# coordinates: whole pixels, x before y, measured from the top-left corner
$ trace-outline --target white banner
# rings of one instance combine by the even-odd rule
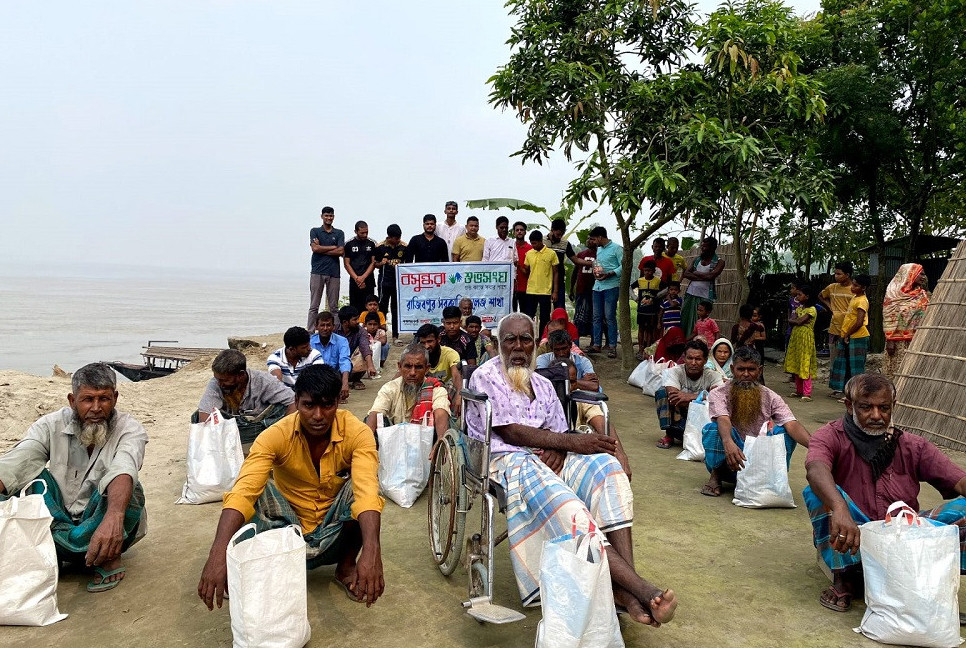
[[[401,264],[396,267],[398,318],[400,332],[415,333],[422,324],[431,323],[437,325],[442,324],[442,310],[449,306],[459,307],[460,300],[467,297],[473,300],[473,313],[481,318],[484,327],[492,328],[499,319],[511,311],[514,270],[511,263],[468,262],[464,263],[423,263]]]

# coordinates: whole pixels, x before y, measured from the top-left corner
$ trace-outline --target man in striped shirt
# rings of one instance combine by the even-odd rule
[[[311,346],[309,333],[306,329],[299,327],[292,327],[286,331],[283,337],[284,347],[276,351],[268,358],[267,363],[269,372],[284,384],[293,387],[298,376],[305,367],[315,364],[325,364],[320,352]]]

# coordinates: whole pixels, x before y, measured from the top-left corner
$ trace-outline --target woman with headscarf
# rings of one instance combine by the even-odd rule
[[[711,345],[708,360],[705,367],[712,370],[721,375],[723,380],[728,380],[732,379],[732,357],[734,354],[734,348],[730,340],[722,337],[718,339]]]
[[[892,380],[899,369],[903,358],[916,330],[922,323],[930,297],[927,290],[928,281],[921,265],[911,263],[902,265],[886,289],[883,305],[883,328],[886,340],[886,353],[883,365],[883,373]]]
[[[676,325],[669,328],[658,342],[654,353],[652,354],[652,358],[657,359],[671,360],[676,363],[680,363],[681,356],[683,355],[686,343],[686,338],[682,329]]]

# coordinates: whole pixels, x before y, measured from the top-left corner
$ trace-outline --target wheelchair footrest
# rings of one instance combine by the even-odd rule
[[[525,615],[521,613],[502,606],[493,604],[488,597],[477,597],[463,603],[466,609],[466,613],[481,623],[485,622],[489,623],[500,624],[510,623],[524,619]]]

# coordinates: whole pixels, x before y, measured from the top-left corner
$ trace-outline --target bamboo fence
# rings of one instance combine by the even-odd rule
[[[893,417],[894,424],[901,429],[917,434],[941,446],[966,451],[966,242],[962,242],[955,250],[933,293],[922,325],[917,329],[895,378],[897,390],[897,405]]]
[[[711,317],[718,323],[722,337],[730,338],[732,326],[737,323],[738,319],[739,298],[741,289],[735,261],[734,244],[719,244],[716,253],[725,263],[725,268],[715,281],[715,287],[716,297]],[[700,246],[696,245],[683,254],[689,267],[691,263],[698,255]],[[682,283],[681,295],[683,296],[689,281],[685,279]],[[684,335],[690,335],[691,331],[686,331]]]

